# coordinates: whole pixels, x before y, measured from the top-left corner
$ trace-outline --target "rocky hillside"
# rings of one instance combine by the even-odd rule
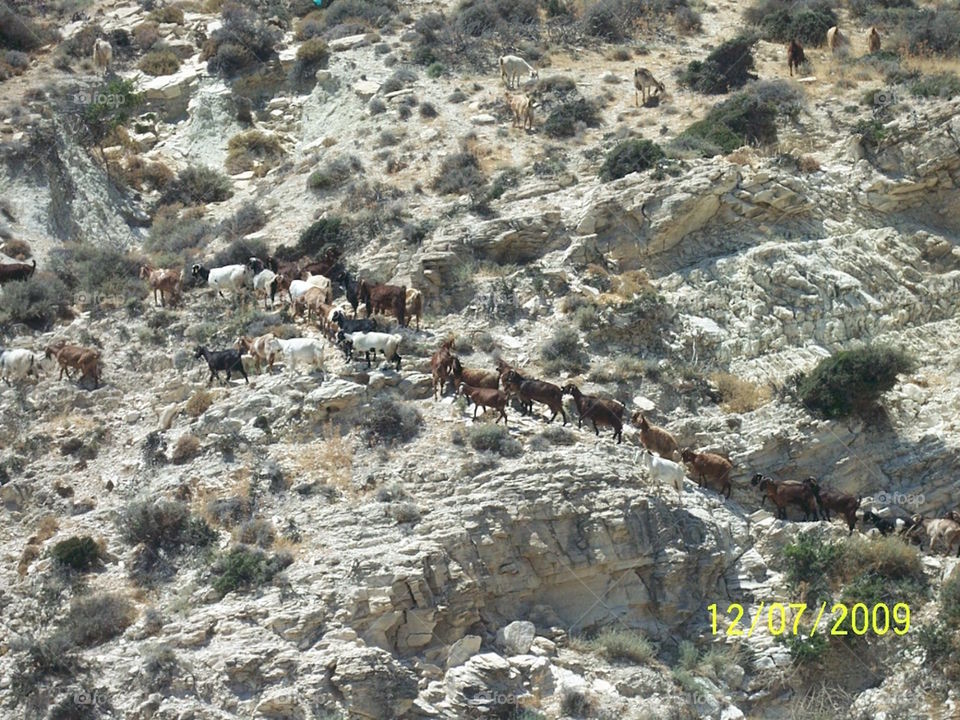
[[[939,518],[955,508],[960,464],[960,247],[960,99],[953,5],[789,3],[482,2],[296,1],[6,0],[0,3],[0,261],[38,265],[36,272],[0,288],[0,347],[33,352],[37,378],[6,365],[0,391],[0,549],[0,716],[31,718],[821,718],[960,718],[960,573],[952,536],[939,548],[880,533],[862,515],[869,510],[909,528],[911,515]],[[355,277],[421,289],[426,305],[420,328],[378,320],[401,337],[401,364],[348,360],[323,328],[276,301],[222,295],[191,282],[191,266],[245,262],[250,256],[333,257]],[[505,427],[447,389],[434,398],[430,357],[448,337],[465,367],[491,370],[501,358],[527,375],[617,400],[672,433],[681,447],[724,454],[734,466],[729,500],[688,474],[680,493],[642,468],[640,429],[626,417],[622,444],[583,423],[570,396],[554,423],[544,405],[525,415],[514,400]],[[214,383],[194,348],[224,349],[261,334],[322,340],[323,372],[280,360],[272,370]],[[806,523],[795,505],[780,520],[751,479],[756,472],[783,481],[808,478],[860,501],[852,533],[839,515]],[[534,129],[514,127],[496,59],[521,54],[538,70],[509,92],[533,98]],[[64,374],[44,350],[60,339],[100,351],[103,383]],[[184,270],[184,292],[164,308],[137,274],[142,264]],[[784,62],[783,33],[801,38],[809,62],[791,79]],[[632,74],[642,65],[666,87],[638,104]],[[822,360],[881,357],[852,380]],[[823,43],[825,28],[840,25],[850,46],[835,56]],[[842,609],[860,602],[874,613],[867,633]],[[97,37],[112,44],[106,70],[90,60]],[[883,49],[867,53],[868,26],[880,27]],[[788,606],[780,634],[772,602]],[[352,314],[338,282],[333,302]]]

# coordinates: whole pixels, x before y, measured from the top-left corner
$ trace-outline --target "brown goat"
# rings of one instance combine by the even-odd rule
[[[453,362],[453,357],[450,351],[454,341],[454,337],[450,337],[443,341],[437,351],[435,351],[431,357],[431,370],[434,398],[438,399],[438,391],[441,395],[450,376]]]
[[[792,504],[797,506],[804,511],[805,520],[809,520],[812,514],[814,520],[818,519],[816,495],[818,490],[815,480],[808,478],[802,482],[794,481],[776,481],[757,472],[751,480],[751,484],[759,487],[760,491],[764,494],[761,503],[761,508],[768,496],[777,509],[777,517],[781,519],[787,519],[786,509],[787,505]]]
[[[789,73],[792,78],[795,67],[799,71],[799,66],[806,62],[803,47],[796,39],[792,39],[788,45],[787,50],[787,58]]]
[[[534,379],[526,379],[513,369],[503,375],[504,386],[510,394],[516,394],[528,413],[532,411],[532,405],[533,401],[547,405],[553,413],[547,423],[551,423],[558,413],[562,415],[563,425],[567,425],[567,419],[563,407],[562,392],[560,387],[548,382]]]
[[[415,288],[407,288],[406,292],[405,301],[406,327],[409,327],[410,322],[415,315],[416,318],[416,328],[419,332],[423,308],[423,296],[421,291]]]
[[[476,420],[477,410],[482,406],[485,408],[495,408],[499,413],[495,423],[502,417],[506,426],[507,418],[505,410],[508,399],[507,393],[496,389],[472,387],[464,383],[459,384],[458,394],[467,396],[475,404],[473,419]]]
[[[830,511],[834,511],[845,519],[851,535],[856,524],[857,519],[856,512],[860,506],[862,498],[856,498],[850,495],[836,490],[822,489],[816,484],[816,496],[821,515],[826,520],[830,521]],[[808,478],[815,482],[815,478]]]
[[[45,355],[48,359],[55,357],[60,368],[58,379],[62,380],[64,371],[71,380],[70,369],[77,369],[80,373],[80,380],[90,376],[94,381],[94,386],[98,387],[101,379],[100,356],[99,350],[65,343],[67,342],[61,340],[45,348]]]
[[[717,489],[719,493],[729,499],[732,489],[730,474],[734,465],[726,458],[714,453],[693,452],[690,448],[685,448],[681,453],[682,461],[691,467],[697,478],[698,485],[703,486],[706,482],[707,486]]]
[[[181,271],[174,269],[155,269],[148,266],[141,266],[139,277],[147,281],[154,294],[154,301],[156,306],[159,293],[159,303],[161,307],[165,306],[165,293],[169,293],[172,303],[179,296],[181,284]]]
[[[379,313],[386,314],[392,311],[400,327],[404,326],[406,303],[406,287],[382,284],[372,286],[361,278],[359,285],[359,301],[366,304],[366,317],[369,318],[372,313]]]
[[[494,372],[480,369],[464,368],[461,363],[458,357],[452,355],[450,376],[458,387],[462,382],[472,387],[495,389],[499,388],[499,376]]]
[[[640,439],[643,446],[647,449],[667,459],[673,460],[679,453],[679,446],[675,438],[665,429],[650,424],[641,412],[636,412],[631,420],[640,428]]]
[[[583,394],[578,387],[570,383],[561,388],[562,395],[570,394],[573,398],[578,410],[578,427],[582,427],[583,420],[587,419],[592,422],[595,432],[599,436],[598,425],[604,425],[612,428],[618,444],[622,443],[622,430],[623,424],[622,419],[625,409],[623,405],[617,401]]]
[[[274,363],[278,356],[282,354],[282,348],[273,334],[266,334],[253,338],[246,336],[239,337],[236,344],[241,353],[249,354],[254,358],[256,370],[259,375],[263,363],[267,363],[268,371],[272,372]]]
[[[24,263],[8,263],[0,264],[0,285],[9,282],[27,280],[36,271],[36,260],[32,260],[32,265],[28,265]]]
[[[881,37],[875,26],[871,26],[868,30],[867,39],[868,48],[870,53],[877,53],[881,48]]]

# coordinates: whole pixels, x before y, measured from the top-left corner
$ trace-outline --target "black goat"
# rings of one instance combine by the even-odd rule
[[[357,280],[352,277],[348,271],[344,269],[335,277],[336,281],[340,283],[344,289],[346,297],[353,310],[354,317],[356,317],[360,300],[359,299],[359,284]]]
[[[863,521],[865,525],[869,522],[877,529],[878,529],[882,536],[886,536],[895,531],[896,525],[894,521],[881,517],[868,510],[863,513]]]
[[[333,314],[332,319],[340,328],[344,333],[361,332],[373,332],[378,330],[375,319],[347,319],[342,312],[338,310]]]
[[[210,377],[208,381],[208,386],[215,378],[219,379],[218,371],[222,370],[226,372],[226,382],[230,382],[233,372],[238,371],[244,378],[245,382],[249,383],[248,377],[243,366],[240,351],[236,349],[232,349],[216,351],[211,351],[199,345],[194,354],[195,359],[205,358],[210,370]]]

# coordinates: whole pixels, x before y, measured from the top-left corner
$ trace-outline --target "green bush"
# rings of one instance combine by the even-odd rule
[[[588,360],[579,343],[579,335],[576,330],[571,327],[562,327],[555,332],[552,337],[543,343],[540,349],[540,353],[544,370],[549,374],[554,374],[565,371],[572,373],[580,373],[587,369]]]
[[[914,9],[915,5],[914,0],[849,0],[848,5],[851,16],[858,19],[865,18],[886,10],[901,8]]]
[[[373,403],[369,411],[365,413],[360,425],[364,439],[368,447],[408,442],[418,435],[423,423],[422,416],[415,408],[405,403],[388,400],[378,400]]]
[[[880,119],[876,118],[862,119],[857,122],[853,131],[861,136],[861,140],[865,148],[872,151],[876,151],[880,145],[888,136],[889,132]]]
[[[84,572],[95,566],[100,561],[100,550],[96,542],[89,536],[72,536],[66,540],[56,543],[51,550],[51,555],[58,565],[80,572]]]
[[[245,265],[251,257],[264,258],[269,254],[265,241],[257,239],[240,239],[232,242],[227,247],[215,254],[211,264],[215,267],[222,267],[227,265],[240,264]]]
[[[726,41],[709,53],[705,61],[692,61],[680,77],[680,84],[703,94],[722,94],[741,87],[751,79],[755,79],[755,75],[751,72],[755,66],[752,48],[757,39],[751,35],[742,35]]]
[[[931,75],[925,75],[909,84],[909,90],[914,97],[930,98],[951,99],[960,95],[960,77],[950,71]]]
[[[587,647],[611,661],[620,661],[641,664],[650,663],[656,656],[656,650],[646,637],[634,631],[614,628],[604,628],[597,636],[587,642]]]
[[[81,140],[88,145],[98,145],[108,138],[112,132],[129,121],[144,101],[143,95],[137,92],[133,81],[116,78],[101,85],[90,97],[94,100],[85,106],[82,116]]]
[[[234,591],[248,591],[268,583],[274,576],[292,563],[292,557],[286,553],[269,555],[261,550],[243,545],[238,545],[231,548],[214,562],[211,568],[213,577],[212,584],[215,591],[222,596]]]
[[[154,76],[170,75],[176,72],[180,66],[180,60],[176,53],[169,49],[154,49],[144,55],[138,64],[139,69],[148,74]]]
[[[942,4],[935,7],[926,7],[902,13],[898,30],[906,39],[909,52],[915,54],[935,54],[952,57],[960,54],[960,9],[954,4]]]
[[[252,10],[230,0],[221,8],[222,26],[213,32],[205,43],[202,57],[208,61],[208,72],[227,78],[233,78],[240,74],[253,71],[276,57],[275,45],[279,42],[282,34],[280,30],[268,24]]]
[[[396,17],[398,12],[398,6],[394,0],[338,0],[322,11],[324,25],[329,29],[339,25],[350,23],[365,25],[375,28],[383,27]]]
[[[517,457],[523,453],[522,445],[515,439],[511,437],[506,427],[501,425],[486,423],[470,425],[466,431],[466,438],[472,448],[479,451],[488,451],[495,452],[504,457]]]
[[[175,210],[165,211],[156,214],[143,247],[150,252],[168,253],[179,256],[186,252],[204,248],[214,236],[214,228],[210,223],[192,213],[179,213]]]
[[[445,67],[442,62],[436,61],[429,63],[429,64],[425,72],[428,77],[434,79],[441,77],[445,72]]]
[[[302,232],[297,242],[297,252],[301,255],[308,255],[321,257],[329,252],[340,253],[348,239],[347,231],[338,217],[328,217],[316,221]]]
[[[185,546],[201,547],[209,544],[217,538],[217,533],[201,518],[192,516],[187,506],[182,502],[159,499],[155,501],[144,500],[131,502],[121,511],[116,520],[116,524],[123,540],[132,545],[141,544],[155,551],[162,550],[175,550]]]
[[[315,190],[324,191],[336,190],[341,188],[351,180],[363,174],[363,167],[358,158],[354,156],[342,156],[327,161],[321,168],[311,173],[308,179],[308,187]]]
[[[175,180],[170,183],[161,197],[160,204],[168,204],[179,203],[186,206],[221,202],[233,196],[232,184],[229,178],[214,169],[202,166],[189,166],[181,171]]]
[[[786,0],[761,0],[744,11],[744,16],[747,22],[755,26],[763,39],[772,42],[787,43],[796,38],[803,46],[820,46],[824,44],[827,30],[836,25],[838,19],[834,11],[825,0],[802,0],[798,2],[790,2]]]
[[[623,177],[628,174],[647,170],[655,166],[658,161],[663,158],[664,154],[660,147],[649,140],[643,139],[631,139],[620,143],[611,150],[607,155],[599,173],[602,180],[606,182]]]
[[[98,300],[110,295],[115,298],[143,297],[144,283],[139,277],[140,259],[115,248],[97,246],[83,243],[58,248],[51,252],[51,267],[69,289],[85,296],[88,303],[97,304]]]
[[[704,119],[688,127],[672,144],[673,150],[692,150],[708,157],[718,153],[728,153],[744,145],[774,143],[777,139],[776,117],[780,115],[795,117],[802,109],[803,99],[802,93],[783,81],[761,81],[754,84],[712,108]]]
[[[882,346],[867,346],[859,349],[838,352],[822,360],[800,383],[799,390],[801,402],[810,410],[821,413],[829,418],[841,418],[870,409],[879,399],[883,393],[893,388],[898,375],[914,370],[915,363],[905,352]]]
[[[40,277],[35,275],[22,282],[11,282],[4,285],[2,299],[0,303],[0,327],[5,329],[14,324],[21,323],[35,330],[48,330],[57,318],[65,313],[69,300],[70,293],[66,286],[58,277],[46,274]]]
[[[479,162],[474,154],[466,152],[459,152],[445,156],[442,161],[439,173],[432,183],[432,187],[441,194],[461,194],[480,188],[485,182],[485,177],[480,168]]]
[[[940,599],[941,613],[945,620],[953,627],[960,625],[960,568],[954,568],[954,570],[943,584],[941,588]]]
[[[155,10],[148,15],[148,20],[159,23],[171,23],[181,25],[184,23],[184,11],[180,8],[172,5],[162,7]]]
[[[802,665],[816,662],[822,658],[828,649],[829,641],[823,634],[818,633],[811,636],[797,635],[788,635],[785,641],[793,661],[795,665]]]
[[[51,34],[45,30],[37,26],[32,20],[17,13],[5,2],[0,2],[0,48],[19,51],[29,51],[37,49],[51,40]]]
[[[806,586],[806,600],[810,605],[829,598],[828,573],[842,552],[840,546],[827,544],[820,538],[809,534],[803,534],[793,543],[786,546],[782,553],[786,570],[786,582],[796,591]]]
[[[101,593],[95,595],[77,598],[72,603],[69,611],[60,626],[58,632],[63,634],[74,645],[89,647],[101,644],[119,635],[134,622],[137,613],[130,601],[118,594]]]
[[[453,12],[452,23],[460,32],[471,37],[480,37],[498,31],[504,32],[523,25],[536,25],[539,21],[539,12],[536,0],[463,0]]]
[[[555,138],[573,137],[576,133],[578,123],[582,123],[588,127],[598,127],[600,123],[600,115],[595,105],[582,97],[564,102],[550,112],[544,124],[544,132],[549,136]]]
[[[265,226],[267,218],[263,210],[253,201],[247,201],[242,204],[235,213],[221,222],[218,227],[218,232],[225,240],[232,241],[259,230]]]

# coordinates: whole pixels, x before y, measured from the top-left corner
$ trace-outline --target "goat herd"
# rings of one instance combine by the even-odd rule
[[[189,272],[195,283],[240,297],[252,290],[272,306],[278,295],[288,298],[295,318],[304,313],[341,349],[350,362],[362,355],[369,368],[379,352],[400,371],[402,334],[382,331],[372,313],[393,313],[399,327],[406,327],[414,316],[419,330],[424,305],[420,291],[402,286],[372,284],[354,277],[331,255],[316,263],[309,259],[282,263],[273,258],[250,258],[247,263],[210,268],[195,263]],[[568,420],[563,404],[564,396],[571,395],[578,412],[578,427],[589,421],[598,437],[602,426],[610,428],[617,443],[621,443],[626,406],[616,400],[587,395],[572,383],[561,386],[526,375],[500,358],[494,370],[464,367],[453,351],[454,338],[445,339],[430,359],[434,399],[452,385],[456,393],[474,404],[474,420],[480,408],[495,410],[506,426],[508,404],[514,400],[524,414],[531,414],[535,401],[550,409],[549,424],[559,413],[565,426]],[[682,449],[669,431],[651,424],[639,411],[630,418],[638,428],[643,451],[639,460],[653,482],[674,486],[680,496],[688,469],[700,486],[707,486],[727,498],[731,496],[733,463],[721,454]],[[237,374],[249,382],[242,356],[249,355],[258,373],[265,367],[270,371],[280,356],[294,371],[301,362],[314,369],[323,371],[324,340],[307,337],[284,339],[268,334],[253,338],[241,335],[235,347],[216,351],[197,346],[193,357],[205,360],[210,372],[208,384],[225,372],[227,383]],[[853,533],[862,499],[820,485],[813,476],[801,481],[777,480],[756,473],[750,483],[761,492],[761,506],[769,499],[784,520],[791,505],[804,512],[804,520],[830,520],[831,511],[841,517]],[[933,519],[915,515],[900,524],[899,532],[907,540],[928,540],[930,549],[940,546],[960,556],[960,512],[952,511],[946,517]],[[99,349],[82,347],[59,339],[43,349],[45,359],[56,359],[62,377],[77,372],[81,381],[91,379],[95,388],[101,381],[102,361]],[[153,291],[155,305],[178,304],[184,287],[184,271],[141,267],[140,275]],[[11,380],[40,375],[40,358],[28,349],[0,349],[0,375],[8,386]],[[0,283],[28,279],[36,269],[36,264],[0,264]],[[861,520],[886,536],[897,529],[897,523],[864,509]],[[342,288],[345,302],[333,304],[334,282]],[[359,304],[365,304],[366,318],[358,317]]]

